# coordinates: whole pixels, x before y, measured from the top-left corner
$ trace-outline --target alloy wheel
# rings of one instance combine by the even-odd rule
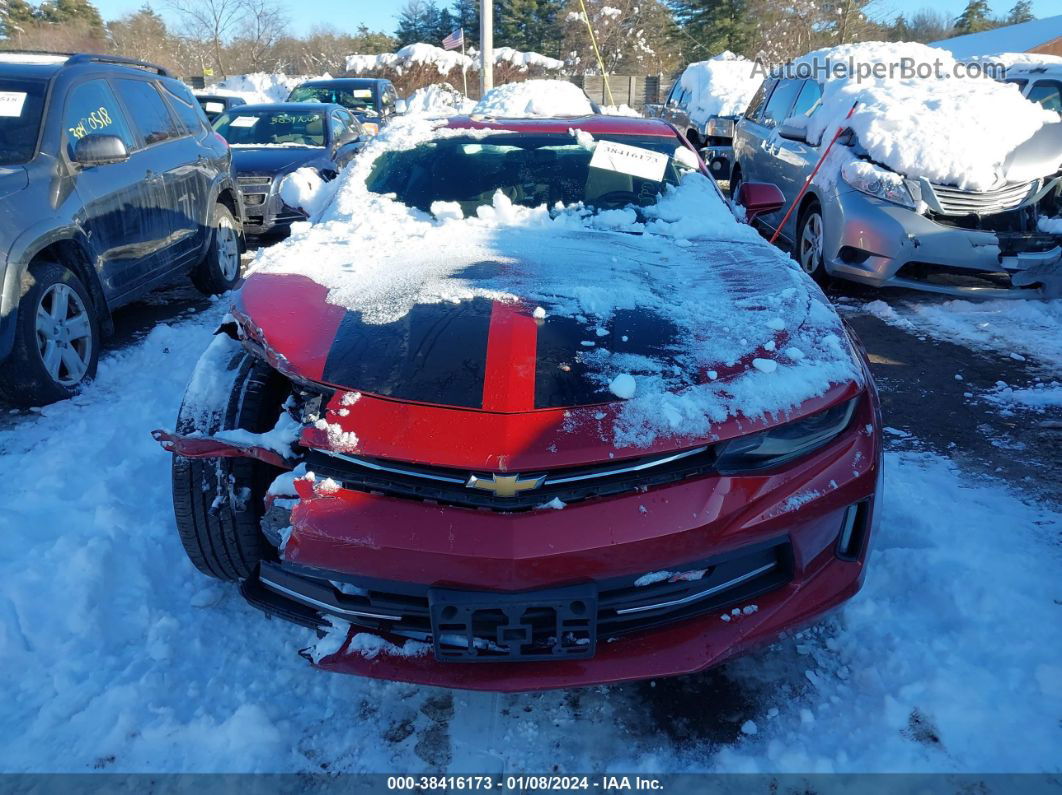
[[[813,274],[819,269],[823,255],[823,227],[821,215],[817,212],[811,212],[807,217],[803,226],[799,246],[799,259],[802,269],[809,274]]]
[[[232,281],[237,277],[240,265],[239,243],[237,233],[230,219],[223,216],[219,221],[215,233],[215,242],[218,264],[221,275],[227,281]]]
[[[68,387],[78,384],[85,376],[92,358],[94,341],[91,319],[87,309],[79,294],[65,283],[55,283],[43,292],[36,313],[36,334],[39,354],[49,376],[58,384]]]

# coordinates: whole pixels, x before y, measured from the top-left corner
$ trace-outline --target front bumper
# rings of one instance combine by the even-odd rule
[[[271,186],[253,186],[241,185],[240,189],[244,207],[243,228],[247,235],[261,235],[277,230],[289,227],[292,223],[307,220],[308,215],[300,209],[288,207],[277,192],[278,179]]]
[[[470,689],[524,691],[615,682],[681,674],[704,669],[811,620],[851,597],[860,587],[880,476],[880,443],[867,399],[848,431],[823,450],[772,473],[697,478],[639,493],[570,504],[562,510],[534,510],[515,513],[462,508],[373,494],[307,480],[298,481],[300,499],[289,515],[291,531],[277,569],[245,584],[244,593],[259,608],[314,626],[330,615],[353,624],[341,649],[316,662],[323,669],[379,678]],[[397,601],[344,611],[326,597],[306,601],[314,588],[330,590],[329,580],[350,583],[360,591],[396,591],[412,601],[434,587],[466,592],[488,602],[491,595],[525,595],[533,602],[552,589],[584,584],[600,594],[595,654],[583,659],[487,662],[470,665],[440,661],[409,618],[388,622]],[[683,572],[704,566],[713,577],[715,564],[782,544],[785,550],[785,572],[723,590],[696,610],[656,624],[622,630],[604,611],[605,595],[618,579],[630,582],[656,571]],[[838,541],[851,505],[866,505],[865,524],[855,556],[839,556]],[[276,588],[277,574],[292,577]]]
[[[1006,234],[944,225],[904,207],[852,190],[837,193],[834,208],[824,208],[827,222],[824,255],[828,272],[832,275],[874,287],[897,287],[963,297],[1000,298],[1050,298],[1062,284],[1062,239],[1053,241],[1044,235],[1033,235],[1037,244],[1022,252]]]

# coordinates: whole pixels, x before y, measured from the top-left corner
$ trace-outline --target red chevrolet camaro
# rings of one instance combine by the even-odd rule
[[[189,385],[175,431],[155,434],[172,453],[176,525],[191,561],[207,575],[239,582],[243,597],[265,612],[318,629],[330,641],[311,656],[321,669],[458,688],[524,691],[694,673],[815,619],[859,591],[882,481],[878,400],[863,349],[809,277],[735,218],[689,143],[662,121],[596,116],[532,120],[459,118],[413,135],[397,124],[369,146],[345,177],[332,216],[268,251],[245,283]],[[744,216],[779,210],[780,197],[771,186],[744,185]]]

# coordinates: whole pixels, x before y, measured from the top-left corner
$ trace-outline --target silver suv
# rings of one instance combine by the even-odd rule
[[[815,180],[787,220],[779,235],[792,249],[803,270],[816,277],[834,276],[877,287],[905,287],[955,295],[994,297],[1041,297],[1062,292],[1062,239],[1037,230],[1040,202],[1061,190],[1062,176],[1048,174],[1025,182],[1001,184],[989,191],[973,191],[906,177],[872,162],[850,130],[835,144],[847,146],[858,159],[844,168],[838,180]],[[814,79],[772,78],[765,81],[738,124],[734,140],[735,165],[730,183],[735,196],[742,181],[771,182],[780,187],[790,207],[828,142],[806,140],[807,121],[820,107],[822,88]],[[1042,146],[1062,152],[1062,124],[1048,125],[1011,156]],[[773,230],[782,220],[784,210],[763,217],[760,223]]]

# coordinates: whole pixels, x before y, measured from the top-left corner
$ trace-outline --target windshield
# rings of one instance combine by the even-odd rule
[[[361,88],[347,89],[324,86],[299,86],[294,89],[288,98],[288,102],[318,102],[338,104],[357,113],[365,113],[376,116],[374,92],[372,88]]]
[[[458,202],[465,217],[474,215],[478,206],[490,205],[499,190],[515,204],[531,207],[582,203],[601,209],[655,204],[666,184],[677,185],[681,169],[689,169],[697,162],[692,152],[674,157],[682,142],[674,137],[601,136],[583,143],[570,134],[532,135],[505,133],[482,138],[456,137],[433,141],[405,151],[386,152],[377,160],[367,181],[368,190],[381,194],[394,193],[399,201],[430,213],[433,202]]]
[[[24,163],[32,158],[36,147],[47,85],[46,81],[29,79],[0,79],[0,164],[9,165]]]
[[[231,146],[298,146],[321,147],[325,145],[325,131],[324,114],[319,112],[259,111],[247,111],[237,108],[220,116],[214,123],[214,129],[225,138]]]

